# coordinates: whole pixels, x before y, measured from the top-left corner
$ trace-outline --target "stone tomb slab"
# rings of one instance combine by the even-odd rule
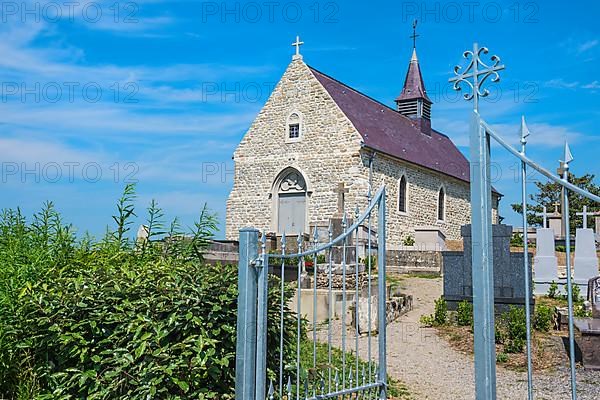
[[[534,259],[534,294],[539,295],[546,294],[552,281],[559,282],[558,263],[555,251],[555,233],[553,229],[545,228],[538,228],[536,234],[536,255]]]
[[[584,319],[575,319],[574,323],[576,328],[576,343],[581,352],[582,360],[585,369],[600,370],[600,319],[586,318]]]
[[[589,280],[597,276],[599,272],[598,267],[598,260],[597,258],[594,233],[592,229],[576,229],[576,242],[574,268],[574,279],[576,284],[587,286]]]

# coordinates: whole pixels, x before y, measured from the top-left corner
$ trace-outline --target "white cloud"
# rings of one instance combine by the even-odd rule
[[[575,89],[581,84],[577,81],[565,81],[564,79],[560,78],[555,78],[557,79],[552,79],[544,83],[544,86],[552,88],[567,89]]]
[[[600,81],[596,80],[593,81],[588,84],[581,86],[586,89],[590,89],[594,90],[596,89],[600,89]]]
[[[597,39],[593,39],[595,40],[589,40],[578,45],[577,48],[577,53],[580,54],[585,52],[597,46],[599,42]]]

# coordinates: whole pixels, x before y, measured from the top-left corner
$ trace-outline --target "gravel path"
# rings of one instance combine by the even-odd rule
[[[414,309],[389,326],[387,332],[388,344],[387,361],[389,374],[405,383],[415,399],[455,400],[474,399],[474,370],[472,357],[455,351],[431,328],[422,328],[419,323],[420,315],[433,313],[434,300],[442,294],[442,279],[407,278],[402,281],[401,286],[404,292],[414,295]],[[546,399],[550,400],[570,399],[570,386],[568,365],[565,357],[565,364],[556,371],[534,372],[534,387],[535,399]],[[497,387],[498,399],[514,400],[527,398],[527,377],[525,372],[517,372],[498,367],[497,372]],[[578,394],[580,400],[600,400],[600,372],[587,371],[582,368],[577,368]],[[359,352],[362,358],[367,358],[367,338],[362,336],[359,340]],[[347,342],[348,348],[354,348],[354,334],[349,330]],[[377,354],[377,337],[372,337],[373,355]],[[319,335],[320,340],[327,340],[322,331]],[[341,327],[340,321],[335,321],[337,330]],[[340,347],[340,341],[336,340],[335,345]]]

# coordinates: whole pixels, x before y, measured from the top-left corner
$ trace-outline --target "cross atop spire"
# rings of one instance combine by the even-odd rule
[[[296,47],[296,52],[292,59],[294,60],[301,59],[302,59],[302,55],[300,53],[300,46],[304,44],[304,42],[300,41],[300,37],[298,36],[296,36],[296,41],[291,45]]]
[[[418,21],[416,18],[413,22],[413,35],[412,35],[409,37],[413,39],[413,49],[416,49],[416,38],[420,36],[416,33],[416,29]]]

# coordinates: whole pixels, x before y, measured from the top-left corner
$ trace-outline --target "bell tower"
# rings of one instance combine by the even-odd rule
[[[420,129],[423,134],[431,135],[431,108],[432,102],[427,95],[420,68],[416,50],[416,39],[419,35],[416,34],[417,21],[415,20],[413,24],[413,34],[411,37],[413,40],[413,51],[403,88],[401,94],[396,98],[397,110],[400,114],[404,115],[413,120],[414,124]]]

